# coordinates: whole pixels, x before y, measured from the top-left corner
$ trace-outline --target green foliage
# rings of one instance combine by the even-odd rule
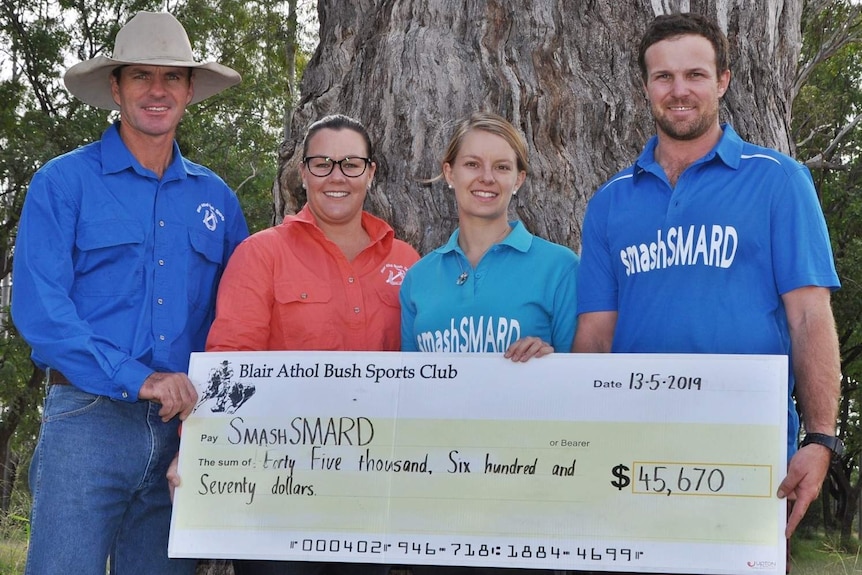
[[[842,345],[843,373],[851,379],[858,379],[862,371],[862,365],[859,361],[862,338],[859,322],[862,317],[862,235],[862,187],[862,130],[856,127],[835,145],[834,140],[841,132],[862,110],[862,46],[854,43],[845,46],[813,72],[794,102],[793,115],[793,128],[797,141],[802,141],[797,150],[800,160],[822,157],[823,161],[811,168],[820,193],[832,240],[835,258],[843,288],[835,294],[833,300]],[[811,25],[815,30],[820,31],[820,26]],[[810,37],[806,34],[806,45]]]
[[[204,59],[214,59],[239,71],[244,78],[241,84],[189,110],[181,128],[179,140],[183,152],[196,161],[203,161],[223,177],[240,196],[251,228],[255,230],[268,226],[271,219],[271,191],[277,170],[277,150],[280,143],[287,102],[285,85],[286,71],[284,52],[286,16],[280,3],[231,0],[218,0],[215,7],[208,0],[190,0],[175,12],[186,25],[197,53]]]
[[[20,471],[25,471],[27,463],[38,433],[40,421],[40,412],[32,407],[40,405],[43,396],[41,384],[35,386],[29,385],[35,368],[29,358],[29,349],[25,343],[15,332],[14,327],[9,320],[8,308],[0,310],[0,329],[8,331],[9,337],[0,337],[0,382],[4,382],[0,387],[0,436],[10,432],[11,438],[9,447],[14,456],[4,463],[14,465]],[[14,433],[8,427],[14,424]]]
[[[861,396],[858,383],[862,377],[862,129],[854,123],[862,112],[862,49],[857,34],[862,26],[857,7],[845,0],[832,1],[820,13],[808,13],[804,22],[802,62],[811,62],[825,52],[830,58],[816,65],[794,101],[792,125],[800,160],[809,162],[829,228],[837,269],[843,287],[833,295],[833,307],[840,341],[843,379],[838,428],[848,447],[847,453],[841,463],[833,466],[834,475],[827,485],[828,502],[822,516],[824,528],[838,532],[848,539],[861,488],[859,469],[862,452],[862,431],[859,418]],[[834,41],[835,32],[844,26],[850,40],[841,44]]]
[[[177,6],[174,14],[185,23],[196,53],[206,60],[216,60],[239,71],[244,78],[241,84],[188,110],[178,137],[182,151],[195,161],[200,161],[220,174],[239,195],[251,230],[256,231],[270,225],[273,217],[272,187],[277,177],[277,151],[282,140],[285,121],[296,99],[295,91],[296,79],[289,76],[291,68],[286,58],[287,45],[293,45],[295,56],[294,69],[298,78],[309,58],[309,45],[303,49],[296,37],[291,38],[289,31],[289,2],[229,0],[190,0]],[[297,9],[308,11],[307,3]]]

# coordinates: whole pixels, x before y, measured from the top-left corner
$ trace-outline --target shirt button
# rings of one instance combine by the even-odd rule
[[[301,299],[307,299],[308,296],[307,293],[301,293],[300,296]]]
[[[165,336],[164,335],[160,335],[159,338],[160,341],[164,341],[165,340]]]
[[[359,312],[360,314],[360,309],[359,307],[355,307],[354,309],[354,313],[358,314]]]
[[[353,277],[349,277],[348,279],[348,283],[354,283],[354,281],[355,281]]]
[[[164,262],[165,263],[163,259],[161,259],[157,261],[160,266],[164,266]]]
[[[163,299],[158,297],[157,302],[159,305],[163,304]]]
[[[124,398],[128,398],[128,392],[124,391],[122,393],[122,397]]]
[[[162,220],[159,221],[159,226],[162,227],[166,226],[165,225],[165,222]]]

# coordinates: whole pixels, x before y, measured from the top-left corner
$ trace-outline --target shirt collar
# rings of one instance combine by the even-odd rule
[[[143,167],[129,150],[120,136],[119,129],[120,121],[115,121],[102,135],[101,157],[103,174],[109,174],[118,173],[131,168],[140,175],[146,177],[153,177],[153,172]],[[173,141],[172,159],[170,164],[162,177],[162,181],[185,179],[189,173],[176,141]]]
[[[394,231],[390,225],[383,220],[363,210],[361,215],[363,227],[373,243],[376,243],[389,237],[394,238]],[[289,215],[284,218],[284,222],[291,221],[295,221],[311,225],[320,230],[314,215],[307,204],[295,215]]]
[[[521,252],[527,252],[530,248],[533,236],[527,230],[521,221],[515,221],[508,224],[513,230],[498,244],[509,246],[514,249]],[[457,228],[451,235],[449,239],[445,244],[433,251],[443,254],[454,251],[463,253],[458,243],[460,228]]]
[[[740,166],[743,141],[729,124],[721,124],[722,136],[712,150],[695,162],[695,164],[709,162],[716,158],[733,170]],[[664,173],[658,164],[655,159],[655,150],[659,139],[654,135],[648,142],[634,164],[634,178],[645,172],[655,172]]]

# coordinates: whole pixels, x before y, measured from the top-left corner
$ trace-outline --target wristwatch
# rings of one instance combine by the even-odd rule
[[[835,456],[839,457],[843,455],[845,450],[845,446],[841,439],[836,436],[834,436],[818,433],[807,433],[801,443],[801,447],[811,444],[816,444],[824,446],[831,450]]]

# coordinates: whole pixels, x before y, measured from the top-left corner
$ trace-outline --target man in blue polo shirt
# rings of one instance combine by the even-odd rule
[[[727,39],[715,22],[693,13],[659,16],[648,29],[640,45],[639,64],[657,131],[635,163],[609,180],[591,199],[584,222],[578,288],[578,327],[573,350],[585,352],[741,353],[790,355],[791,363],[790,391],[795,389],[807,436],[797,452],[799,420],[792,398],[788,398],[788,453],[791,457],[787,476],[778,489],[778,495],[795,501],[785,534],[789,537],[820,490],[832,456],[843,447],[834,434],[840,385],[838,344],[830,302],[830,291],[839,287],[824,218],[807,168],[781,153],[742,141],[730,126],[719,124],[719,102],[730,82]]]
[[[49,161],[33,177],[21,216],[14,259],[12,316],[21,334],[30,345],[34,362],[48,372],[48,388],[39,440],[30,470],[32,504],[27,575],[66,573],[104,575],[109,557],[112,574],[193,574],[193,560],[171,560],[166,556],[171,507],[165,471],[178,448],[178,424],[194,407],[198,394],[186,375],[191,351],[202,351],[212,318],[217,282],[234,247],[249,234],[236,196],[216,174],[183,158],[173,136],[186,108],[241,81],[238,73],[217,63],[195,63],[185,29],[171,14],[141,12],[118,32],[112,57],[99,56],[71,67],[64,77],[67,88],[82,101],[101,109],[118,110],[120,120],[107,129],[100,140]]]

